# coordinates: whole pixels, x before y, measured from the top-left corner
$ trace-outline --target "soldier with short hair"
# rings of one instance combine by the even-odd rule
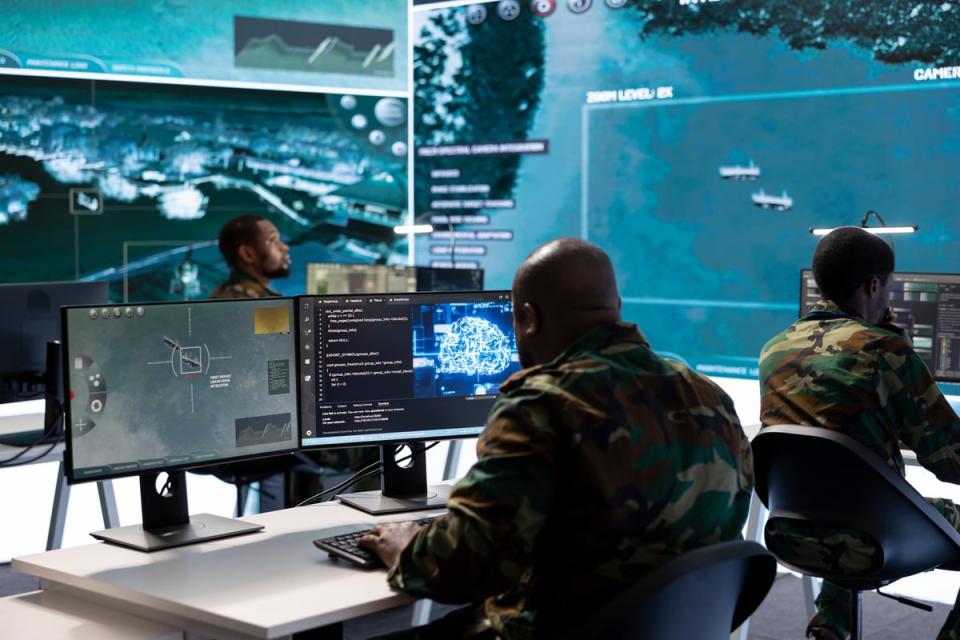
[[[452,491],[448,514],[421,528],[411,524],[386,525],[375,529],[360,542],[377,552],[389,569],[389,584],[414,595],[452,603],[485,603],[408,633],[414,638],[497,637],[509,638],[554,637],[579,622],[656,567],[691,549],[740,537],[753,485],[751,452],[730,398],[715,384],[681,364],[660,358],[634,325],[622,323],[614,271],[607,254],[587,241],[565,238],[548,243],[535,250],[521,266],[513,282],[514,331],[523,369],[505,382],[477,445],[478,461]]]
[[[270,288],[271,280],[289,276],[291,263],[288,246],[284,243],[276,226],[265,217],[253,214],[243,214],[230,220],[220,229],[219,248],[230,269],[229,279],[210,293],[210,299],[226,299],[278,297],[282,295]]]
[[[813,274],[823,298],[810,313],[767,342],[760,356],[761,420],[764,426],[783,424],[811,425],[841,431],[876,452],[891,468],[906,475],[898,439],[915,452],[919,462],[944,482],[960,483],[960,420],[940,391],[932,375],[898,326],[893,325],[888,296],[895,264],[893,250],[882,239],[859,228],[847,227],[832,231],[820,241],[813,258]],[[783,558],[803,552],[802,564],[851,572],[862,571],[882,560],[877,546],[856,532],[784,523],[767,532],[768,547]],[[807,627],[807,636],[821,640],[840,640],[848,634],[850,593],[826,581],[817,602],[818,611]],[[960,640],[960,606],[954,606],[937,638],[941,640]],[[960,512],[950,500],[926,499],[956,527],[960,530]],[[835,559],[836,566],[827,567],[827,558]]]

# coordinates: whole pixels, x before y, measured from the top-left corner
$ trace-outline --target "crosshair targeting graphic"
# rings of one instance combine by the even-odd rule
[[[507,369],[511,362],[511,346],[508,339],[496,325],[485,319],[474,317],[463,317],[453,323],[441,342],[438,356],[440,373],[447,373],[473,375],[496,375]]]
[[[190,412],[195,414],[196,408],[196,403],[193,383],[209,373],[212,361],[232,359],[232,355],[211,356],[209,347],[204,343],[191,346],[183,346],[175,339],[168,336],[161,336],[163,342],[170,350],[170,355],[168,359],[147,362],[148,366],[170,366],[173,376],[189,381]],[[192,309],[187,307],[187,334],[192,340]]]

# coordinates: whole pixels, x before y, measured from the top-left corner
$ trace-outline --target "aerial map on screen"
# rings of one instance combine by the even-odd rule
[[[501,1],[432,9],[421,7],[414,12],[415,216],[434,225],[433,235],[417,241],[417,264],[446,263],[485,268],[488,287],[506,287],[523,257],[538,244],[561,235],[586,237],[610,253],[618,274],[625,318],[638,323],[656,349],[711,374],[755,377],[757,355],[764,342],[795,319],[799,309],[797,273],[809,264],[817,240],[810,228],[859,224],[866,210],[876,209],[890,225],[920,225],[918,233],[896,239],[898,270],[957,273],[960,263],[955,248],[960,229],[960,177],[949,168],[960,151],[960,57],[960,6],[950,3],[644,0]]]
[[[407,207],[407,101],[401,98],[343,93],[314,93],[54,78],[0,76],[0,243],[5,259],[0,262],[0,282],[82,279],[111,281],[111,298],[118,301],[149,301],[205,298],[228,274],[216,243],[221,226],[235,215],[253,213],[269,218],[291,246],[292,277],[275,282],[282,293],[303,294],[307,262],[407,262],[406,238],[392,229],[405,220]]]

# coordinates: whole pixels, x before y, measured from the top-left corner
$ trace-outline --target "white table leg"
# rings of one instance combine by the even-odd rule
[[[816,607],[815,600],[819,594],[821,585],[820,581],[810,576],[804,575],[802,578],[802,586],[807,620],[811,619],[816,613]]]
[[[415,602],[411,623],[411,627],[421,626],[429,623],[433,601],[429,599],[421,599]]]
[[[104,527],[108,529],[119,527],[119,519],[114,490],[111,480],[97,481],[98,491]]]
[[[442,479],[447,480],[455,478],[457,473],[463,441],[459,439],[455,439],[450,441]]]
[[[63,460],[61,459],[58,469],[54,499],[49,526],[46,550],[60,549],[62,543],[71,486],[67,484]]]

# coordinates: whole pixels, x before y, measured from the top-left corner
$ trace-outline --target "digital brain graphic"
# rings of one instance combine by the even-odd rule
[[[508,339],[498,327],[485,319],[474,317],[465,317],[454,322],[449,331],[442,340],[439,351],[439,372],[472,375],[496,375],[507,369],[511,361],[511,346]]]

